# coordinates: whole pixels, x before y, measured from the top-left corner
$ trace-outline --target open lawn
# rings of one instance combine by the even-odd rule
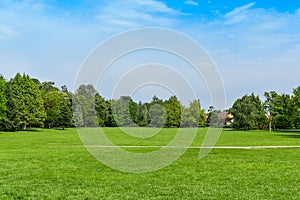
[[[8,132],[0,133],[0,199],[300,199],[300,148],[282,149],[214,149],[205,159],[199,159],[199,149],[190,149],[179,159],[168,167],[158,171],[141,174],[134,174],[121,172],[108,168],[91,156],[82,144],[75,129],[59,130],[52,130],[38,129],[31,131],[10,133]],[[261,131],[229,131],[224,130],[216,146],[300,146],[300,132],[276,132],[272,133]],[[124,134],[117,128],[104,128],[106,134],[115,144],[125,146],[162,146],[168,143],[173,137],[177,129],[165,129],[155,136],[147,139],[139,139],[130,137]],[[199,129],[197,136],[193,142],[193,146],[198,146],[202,144],[206,129]],[[141,152],[154,150],[151,148],[133,148],[133,151]]]

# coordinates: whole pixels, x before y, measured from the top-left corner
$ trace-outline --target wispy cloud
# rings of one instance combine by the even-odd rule
[[[38,1],[17,1],[5,0],[7,1],[2,1],[0,4],[0,37],[7,39],[18,36],[19,35],[26,29],[27,29],[28,25],[32,25],[32,23],[29,23],[34,19],[37,14],[42,14],[44,10],[44,4]],[[37,21],[42,19],[35,19]]]
[[[18,35],[18,32],[11,27],[6,25],[0,24],[0,40],[3,39],[5,39],[13,37]]]
[[[184,4],[193,6],[197,6],[200,4],[197,2],[192,0],[188,0],[184,2]]]
[[[254,7],[254,2],[241,7],[239,7],[224,15],[217,16],[214,20],[210,20],[206,23],[193,24],[189,27],[190,35],[197,37],[197,41],[201,43],[208,51],[220,70],[228,92],[228,101],[233,102],[238,96],[253,92],[262,95],[264,91],[273,90],[288,92],[299,85],[299,80],[296,76],[300,73],[299,63],[300,63],[300,45],[300,23],[299,10],[288,12],[279,12],[274,9],[258,8]],[[185,30],[189,29],[186,25]]]
[[[171,14],[177,14],[180,12],[169,7],[164,3],[160,1],[156,0],[133,0],[132,2],[139,5],[138,7],[140,6],[147,10],[151,12],[159,12]]]
[[[249,17],[251,13],[250,14],[249,9],[253,7],[256,4],[253,2],[248,4],[247,4],[243,6],[235,8],[235,9],[230,12],[228,12],[225,16],[226,20],[227,19],[225,23],[228,24],[236,24],[242,22],[248,17]]]
[[[113,30],[117,30],[125,28],[138,28],[148,26],[165,26],[169,27],[175,24],[179,15],[181,15],[180,11],[174,9],[169,7],[165,3],[155,0],[143,0],[121,1],[113,1],[108,2],[105,6],[100,8],[97,17],[99,19],[98,23],[108,26]]]
[[[223,76],[226,86],[230,91],[229,102],[239,95],[243,95],[247,90],[256,92],[260,88],[264,90],[282,88],[287,90],[294,87],[299,83],[300,43],[300,8],[286,12],[279,12],[274,9],[258,8],[259,4],[251,3],[236,8],[225,14],[223,7],[212,7],[208,9],[218,9],[219,12],[207,18],[199,16],[199,12],[195,13],[191,9],[191,15],[187,16],[183,12],[172,7],[172,0],[167,1],[151,0],[125,0],[93,1],[91,8],[87,8],[76,5],[71,10],[68,6],[63,7],[59,1],[31,0],[18,1],[10,0],[2,0],[0,4],[0,69],[8,77],[19,71],[29,73],[44,80],[54,80],[59,84],[67,84],[71,86],[77,70],[82,61],[97,44],[111,35],[128,29],[152,26],[171,28],[187,34],[204,46],[218,65]],[[187,0],[182,2],[180,6],[191,8],[182,4],[196,6],[198,0]]]

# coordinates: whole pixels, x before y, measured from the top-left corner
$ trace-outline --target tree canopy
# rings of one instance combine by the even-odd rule
[[[264,112],[262,103],[258,96],[256,96],[252,93],[250,96],[246,95],[239,99],[237,99],[230,110],[230,113],[232,113],[234,117],[233,127],[235,128],[248,130],[251,129],[255,129],[264,127],[266,123],[266,117]]]

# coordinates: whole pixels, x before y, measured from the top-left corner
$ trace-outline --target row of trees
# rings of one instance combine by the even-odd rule
[[[201,108],[200,101],[198,100],[191,101],[188,107],[183,106],[176,96],[172,96],[167,100],[164,101],[156,96],[153,97],[152,101],[143,103],[140,100],[137,104],[130,96],[123,96],[118,99],[107,100],[102,97],[99,94],[92,85],[81,85],[73,96],[74,123],[78,127],[91,127],[100,125],[104,127],[129,126],[139,126],[146,127],[144,126],[157,127],[190,127],[205,126],[206,116],[204,112]]]
[[[284,94],[279,94],[274,91],[267,92],[266,91],[264,95],[266,101],[262,102],[259,97],[253,94],[244,96],[236,101],[232,107],[229,111],[234,117],[234,121],[232,125],[234,128],[243,129],[267,129],[267,127],[270,131],[273,129],[300,129],[300,86],[294,90],[292,95]]]
[[[92,85],[81,85],[74,94],[68,91],[67,86],[62,86],[61,89],[57,88],[53,82],[41,82],[37,79],[33,79],[25,74],[18,74],[8,82],[0,75],[0,129],[5,130],[23,130],[29,127],[44,127],[48,128],[57,127],[73,127],[71,126],[83,127],[108,126],[106,127],[125,126],[180,127],[186,127],[205,126],[206,117],[201,107],[199,100],[192,101],[188,107],[183,106],[176,96],[172,96],[167,100],[164,101],[155,96],[150,103],[135,102],[128,96],[124,96],[116,100],[111,100],[103,98]]]
[[[283,129],[300,128],[300,87],[294,90],[292,95],[284,94],[279,94],[274,91],[265,92],[265,101],[261,101],[259,97],[253,94],[244,96],[236,100],[231,109],[224,112],[218,111],[211,106],[206,115],[201,107],[199,99],[190,102],[189,106],[183,106],[176,96],[172,96],[166,100],[159,99],[158,97],[154,96],[151,102],[135,102],[130,96],[123,96],[118,99],[106,99],[102,97],[92,85],[82,85],[73,93],[69,92],[66,86],[62,86],[61,89],[57,88],[53,82],[41,82],[37,79],[33,79],[25,74],[18,74],[8,82],[0,75],[0,129],[5,130],[23,130],[29,127],[44,127],[48,128],[57,127],[88,127],[103,126],[107,127],[124,126],[177,127],[189,127],[204,126],[208,124],[216,126],[222,126],[226,123],[234,128],[241,129]],[[234,119],[228,118],[228,113],[232,115]],[[231,120],[234,123],[227,123]]]
[[[58,126],[67,127],[72,126],[73,122],[72,117],[71,102],[72,94],[68,92],[64,85],[61,90],[55,87],[53,82],[48,82],[40,83],[38,79],[33,79],[26,75],[17,74],[14,78],[7,82],[1,75],[0,78],[0,128],[3,130],[25,130],[28,126],[33,127],[42,127],[46,126],[49,127]]]

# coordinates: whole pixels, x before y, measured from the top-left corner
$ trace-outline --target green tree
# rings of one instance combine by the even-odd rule
[[[137,113],[138,115],[138,104],[135,102],[130,98],[129,103],[129,110],[131,121],[134,122],[130,125],[136,126],[138,124],[138,120],[137,117],[138,119]]]
[[[252,93],[250,96],[246,95],[239,99],[235,101],[234,105],[233,106],[229,111],[234,117],[233,127],[235,128],[248,130],[250,129],[254,129],[263,128],[266,123],[266,118],[261,101],[258,96],[256,96]]]
[[[291,99],[290,95],[284,94],[280,95],[275,92],[276,91],[272,91],[270,92],[265,92],[264,96],[265,96],[264,108],[265,112],[268,117],[269,121],[269,129],[271,132],[272,128],[272,127],[280,129],[285,129],[292,128],[292,121],[291,114],[292,116],[291,109]]]
[[[55,88],[55,83],[51,81],[45,82],[43,82],[39,84],[38,85],[38,81],[39,80],[35,81],[37,84],[39,88],[42,92],[43,93],[47,93],[53,91],[59,91],[59,90],[56,86]]]
[[[291,111],[291,118],[293,126],[298,129],[300,128],[300,86],[295,89],[294,88],[293,95],[293,96],[291,100],[291,107],[290,105]]]
[[[151,120],[149,126],[156,127],[163,127],[165,125],[166,121],[166,112],[164,108],[161,104],[152,104],[152,105],[149,111],[149,115]]]
[[[104,126],[109,127],[116,127],[117,125],[116,121],[115,121],[112,109],[112,101],[114,100],[107,100],[106,102],[108,110],[107,109],[107,114],[104,124]]]
[[[66,127],[71,127],[73,124],[72,108],[72,104],[71,99],[72,101],[72,95],[69,93],[65,91],[61,91],[60,94],[59,108],[59,112],[57,124],[58,126],[63,128],[64,129]]]
[[[175,95],[173,96],[172,96],[164,103],[166,111],[167,118],[166,121],[166,126],[169,127],[178,127],[180,126],[181,116],[181,110],[182,106],[180,102]]]
[[[206,118],[204,111],[201,108],[200,100],[194,100],[190,102],[189,107],[185,108],[183,106],[182,112],[181,127],[192,127],[205,126]]]
[[[44,82],[40,84],[40,89],[42,92],[42,94],[44,102],[44,107],[46,114],[46,118],[44,123],[48,128],[57,127],[63,127],[63,128],[72,126],[73,122],[72,115],[72,108],[71,106],[72,94],[68,92],[66,86],[62,87],[62,91],[55,87],[55,83],[53,82]]]
[[[48,93],[43,94],[44,104],[44,108],[46,113],[45,126],[47,126],[50,130],[50,128],[58,126],[60,111],[61,98],[61,94],[60,91],[53,90],[51,91],[46,92]]]
[[[6,111],[7,109],[6,105],[7,101],[6,96],[6,82],[4,78],[0,75],[0,127],[1,129],[5,128],[3,124],[6,119]]]
[[[105,123],[107,119],[109,110],[109,105],[106,101],[101,95],[97,93],[95,96],[95,108],[98,122],[100,126],[105,126]]]
[[[132,114],[135,110],[130,111],[130,106],[131,106],[133,101],[132,101],[131,97],[127,96],[121,96],[120,99],[112,101],[112,111],[114,119],[118,125],[119,126],[130,126],[134,124],[134,122],[132,119]],[[135,115],[136,117],[136,114]]]
[[[199,100],[195,100],[190,102],[189,107],[185,108],[183,108],[182,114],[181,127],[195,127],[199,126],[201,113],[200,101]]]
[[[140,100],[137,106],[137,121],[138,125],[144,127],[148,125],[149,125],[150,121],[148,106],[149,106],[149,103],[144,103],[142,104]]]
[[[95,107],[95,96],[97,93],[96,89],[91,85],[80,85],[78,89],[76,91],[75,95],[73,95],[73,110],[77,112],[80,112],[83,120],[83,126],[86,127],[96,127],[98,124]],[[74,118],[75,124],[79,124],[81,123],[75,121],[75,120],[79,118],[74,117]]]
[[[43,103],[42,95],[37,85],[29,76],[24,74],[23,76],[18,73],[8,84],[7,89],[8,104],[9,109],[8,116],[10,121],[12,125],[11,129],[25,129],[29,126],[43,126],[43,122],[45,118],[45,113]]]

